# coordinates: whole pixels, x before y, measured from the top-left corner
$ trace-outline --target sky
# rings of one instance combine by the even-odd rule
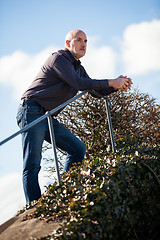
[[[152,97],[156,98],[156,102],[160,105],[160,1],[158,0],[95,0],[67,1],[61,0],[48,0],[44,1],[40,0],[0,0],[0,104],[1,108],[0,129],[0,141],[19,130],[16,124],[16,115],[22,93],[26,90],[28,86],[32,81],[43,63],[50,54],[59,49],[63,49],[65,36],[71,29],[82,29],[87,35],[88,39],[88,43],[86,56],[81,59],[82,64],[90,76],[98,79],[115,78],[122,74],[131,77],[133,82],[133,88],[137,88],[142,92],[149,93]],[[14,216],[25,204],[21,178],[22,172],[22,159],[21,136],[19,136],[0,147],[0,224]],[[45,177],[46,174],[42,168],[40,176],[40,183],[43,192],[45,190],[44,186],[50,183],[49,179]]]

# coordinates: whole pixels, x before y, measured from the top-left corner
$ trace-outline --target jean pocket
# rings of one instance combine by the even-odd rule
[[[26,114],[25,113],[26,107],[24,107],[20,106],[18,110],[16,118],[17,122],[17,124],[20,128],[20,129],[24,127],[25,125],[25,116]]]

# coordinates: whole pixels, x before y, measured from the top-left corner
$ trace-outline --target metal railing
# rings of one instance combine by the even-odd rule
[[[116,151],[114,139],[113,134],[111,118],[110,113],[110,109],[107,96],[103,96],[98,93],[94,91],[89,90],[85,90],[69,100],[57,107],[50,111],[48,111],[42,116],[30,123],[20,130],[16,132],[10,136],[0,142],[0,146],[1,146],[15,137],[24,132],[28,130],[40,122],[47,118],[48,122],[50,135],[52,147],[53,149],[53,154],[55,162],[55,166],[57,177],[58,186],[60,183],[60,175],[59,171],[58,160],[56,152],[56,144],[55,140],[53,124],[52,115],[56,112],[60,110],[69,104],[82,96],[86,93],[89,92],[97,96],[98,97],[102,97],[105,99],[106,111],[108,120],[110,136],[111,137],[112,151],[114,152]]]

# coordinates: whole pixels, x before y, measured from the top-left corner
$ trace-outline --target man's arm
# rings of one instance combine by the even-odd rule
[[[119,78],[113,79],[109,79],[108,82],[108,86],[109,84],[108,88],[95,91],[96,92],[103,96],[106,96],[121,89],[121,91],[126,91],[131,88],[132,80],[129,78],[125,77],[121,75],[121,76],[117,77]],[[93,93],[90,93],[93,97],[97,98],[101,98],[100,97]],[[124,82],[124,78],[126,79]]]

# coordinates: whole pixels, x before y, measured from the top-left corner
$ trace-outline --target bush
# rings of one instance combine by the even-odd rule
[[[159,235],[160,209],[160,201],[159,203],[160,193],[159,191],[160,187],[160,147],[158,146],[147,148],[139,148],[135,150],[133,145],[130,149],[126,149],[123,145],[123,150],[119,150],[115,155],[111,153],[108,157],[100,159],[96,157],[91,160],[86,160],[82,166],[77,169],[77,166],[62,176],[61,186],[54,185],[50,186],[39,202],[36,211],[32,217],[38,217],[41,219],[51,220],[66,219],[65,224],[52,236],[48,236],[42,239],[77,239],[120,240],[122,239],[157,240]],[[107,164],[108,159],[112,160],[112,164]]]
[[[141,93],[136,89],[132,92],[130,91],[126,93],[122,92],[117,92],[108,96],[112,107],[111,111],[111,115],[113,128],[113,132],[115,141],[118,148],[118,142],[120,138],[132,139],[137,146],[140,144],[151,145],[151,146],[160,142],[160,106],[156,104],[155,100],[147,94]],[[106,154],[106,150],[110,144],[111,147],[108,123],[106,112],[105,103],[104,99],[93,98],[91,95],[87,94],[80,99],[67,106],[59,117],[60,121],[76,135],[80,137],[87,146],[87,156],[92,155],[99,153]]]

